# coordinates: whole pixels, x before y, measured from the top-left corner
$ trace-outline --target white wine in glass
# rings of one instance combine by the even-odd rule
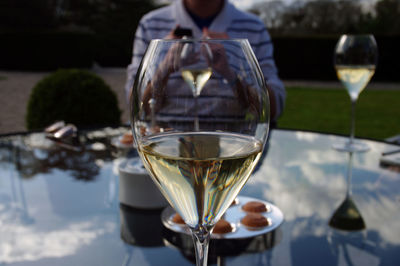
[[[206,68],[182,68],[181,73],[183,78],[188,84],[192,89],[193,95],[194,97],[198,97],[200,94],[202,89],[211,76],[212,72],[212,69],[208,67],[204,67]]]
[[[373,35],[342,35],[337,44],[335,50],[334,63],[338,79],[340,80],[350,96],[351,104],[351,118],[350,137],[348,141],[344,143],[337,143],[333,144],[333,148],[340,151],[353,152],[364,152],[369,150],[369,148],[365,143],[359,142],[354,139],[355,133],[355,113],[356,103],[360,94],[365,88],[374,74],[378,56],[376,41]]]
[[[248,41],[243,39],[227,40],[185,40],[155,40],[151,41],[137,73],[137,77],[131,95],[131,121],[134,138],[140,155],[153,180],[171,205],[191,229],[195,246],[197,265],[207,266],[207,253],[211,230],[231,204],[247,181],[261,156],[269,132],[269,98],[266,84],[257,61]],[[185,47],[186,56],[182,56],[182,47]]]
[[[228,208],[247,180],[262,151],[262,143],[253,137],[237,134],[218,132],[212,133],[206,132],[182,133],[173,133],[149,138],[143,149],[143,155],[157,181],[178,212],[186,218],[185,222],[194,229],[200,221],[212,224],[214,220],[219,220],[224,211]]]
[[[362,66],[345,66],[337,65],[335,66],[338,78],[342,83],[347,90],[352,101],[357,101],[359,94],[363,91],[375,72],[375,65]]]

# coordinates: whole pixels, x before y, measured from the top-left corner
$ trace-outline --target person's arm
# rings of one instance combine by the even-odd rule
[[[136,31],[133,44],[133,50],[131,63],[127,66],[127,77],[125,85],[125,92],[127,103],[129,104],[130,95],[137,71],[139,67],[142,57],[143,57],[149,43],[149,39],[146,35],[144,30],[145,26],[141,20]]]
[[[278,70],[275,64],[273,53],[273,45],[269,33],[265,30],[260,36],[259,41],[260,45],[254,50],[256,56],[258,60],[266,82],[269,94],[271,109],[271,121],[276,121],[282,113],[283,111],[286,97],[286,93],[284,85],[278,75]]]
[[[273,48],[270,37],[267,31],[265,31],[260,38],[264,44],[254,51],[259,62],[263,73],[266,80],[267,88],[269,94],[270,104],[270,114],[271,120],[275,121],[281,114],[283,109],[286,96],[285,88],[277,73],[277,69],[273,57]],[[244,99],[240,97],[248,97],[252,95],[245,86],[239,78],[228,74],[229,75],[225,75],[228,82],[231,83],[237,82],[236,86],[239,98],[240,99]],[[203,36],[206,38],[228,39],[229,37],[227,33],[214,32],[210,31],[205,27],[203,30]],[[251,98],[247,101],[251,102]]]
[[[233,90],[237,98],[241,104],[249,108],[253,114],[260,115],[260,112],[258,104],[258,95],[253,88],[244,82],[235,72],[231,70],[226,56],[224,47],[219,46],[210,44],[210,49],[212,50],[213,58],[211,62],[212,68],[216,70],[226,81]],[[209,31],[206,27],[203,30],[203,37],[213,39],[229,39],[228,33],[223,32],[217,32]],[[270,109],[271,117],[275,117],[276,108],[275,101],[271,89],[267,86],[270,98]]]
[[[163,60],[158,67],[154,76],[152,80],[147,84],[146,88],[143,93],[143,101],[144,109],[147,114],[151,114],[151,108],[154,108],[154,112],[161,108],[164,96],[164,91],[168,81],[169,75],[175,71],[174,67],[175,57],[180,51],[181,47],[177,46],[172,46]],[[183,37],[175,35],[175,30],[180,27],[178,25],[173,29],[169,33],[164,39],[179,39]],[[150,105],[151,100],[153,106]]]
[[[144,89],[142,100],[144,109],[147,115],[151,113],[151,108],[154,108],[154,112],[161,108],[164,96],[164,91],[168,81],[169,76],[173,71],[173,67],[172,69],[170,62],[173,60],[167,55],[163,61],[157,69],[155,74],[153,78],[147,85],[145,91]],[[151,107],[151,100],[153,105]]]

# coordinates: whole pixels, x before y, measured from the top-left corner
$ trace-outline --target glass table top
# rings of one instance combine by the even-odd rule
[[[113,145],[113,140],[128,129],[120,128],[84,132],[80,136],[82,145],[74,148],[57,144],[47,139],[40,133],[33,133],[0,137],[0,265],[193,265],[194,256],[189,237],[171,232],[162,225],[160,215],[162,210],[145,210],[119,204],[119,182],[118,166],[128,157],[137,156],[135,150],[129,150]],[[382,152],[400,149],[396,145],[363,139],[371,148],[369,152],[352,154],[331,150],[332,143],[345,140],[346,137],[302,131],[273,130],[262,160],[240,194],[270,202],[279,207],[284,215],[284,222],[279,228],[268,234],[235,242],[217,241],[213,240],[211,244],[209,264],[226,265],[400,265],[400,167],[381,165]],[[342,219],[346,210],[354,219]]]

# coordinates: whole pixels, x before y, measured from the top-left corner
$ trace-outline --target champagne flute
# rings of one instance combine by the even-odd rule
[[[334,64],[338,78],[346,89],[350,97],[351,103],[351,121],[350,136],[348,141],[344,143],[334,143],[333,148],[340,151],[351,152],[364,152],[369,150],[369,148],[365,143],[354,141],[355,129],[355,113],[356,103],[360,94],[364,89],[374,74],[378,56],[377,44],[373,35],[342,35],[336,45],[334,57]]]
[[[181,40],[152,40],[142,60],[131,94],[131,122],[133,134],[140,155],[153,180],[174,209],[184,220],[191,230],[195,247],[197,265],[207,265],[207,256],[210,233],[214,226],[231,204],[250,176],[261,155],[268,135],[269,125],[269,98],[265,81],[257,61],[248,41],[243,39],[227,40],[217,40],[209,39],[201,40],[183,39]],[[207,80],[199,81],[200,69],[210,70]],[[185,71],[189,72],[193,79],[185,77]],[[201,81],[201,89],[193,93],[193,88],[198,88]],[[194,122],[197,116],[198,122]]]

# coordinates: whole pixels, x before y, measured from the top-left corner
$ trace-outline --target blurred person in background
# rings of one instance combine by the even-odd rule
[[[141,19],[135,35],[134,41],[132,61],[127,70],[127,80],[125,88],[126,95],[128,102],[131,89],[132,88],[139,65],[148,45],[152,39],[178,39],[183,37],[175,31],[179,27],[190,29],[193,38],[198,39],[206,38],[223,39],[230,39],[243,38],[248,40],[257,58],[267,83],[268,87],[271,105],[271,124],[273,127],[283,110],[286,96],[286,92],[283,84],[279,77],[273,56],[273,45],[269,34],[263,22],[255,15],[239,10],[227,0],[175,0],[172,4],[150,12]]]

